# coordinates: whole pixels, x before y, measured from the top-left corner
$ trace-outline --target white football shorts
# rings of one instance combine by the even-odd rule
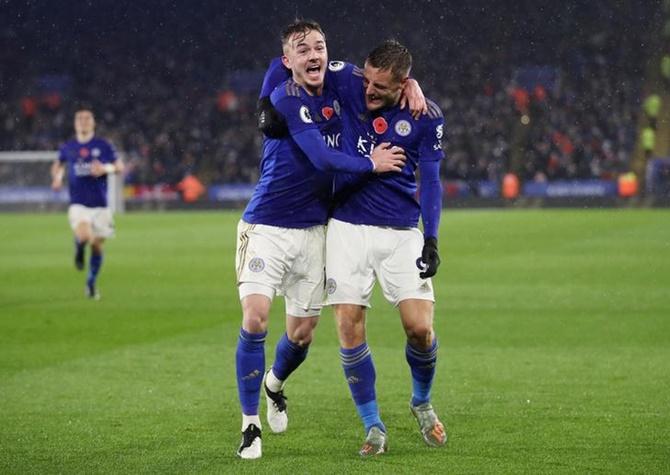
[[[424,240],[422,234],[417,228],[397,228],[352,224],[334,219],[328,222],[326,245],[326,304],[351,304],[370,307],[370,299],[376,278],[380,284],[384,297],[395,306],[405,299],[418,299],[434,301],[434,295],[431,279],[420,279],[416,260],[421,256]]]
[[[240,299],[248,295],[255,294],[265,295],[272,300],[276,294],[285,296],[286,312],[290,316],[301,317],[316,316],[320,314],[324,301],[325,235],[325,226],[321,225],[303,229],[296,229],[257,224],[250,224],[240,220],[237,229],[236,271]]]
[[[93,237],[106,238],[113,237],[115,232],[113,216],[110,208],[104,207],[87,207],[80,204],[70,204],[68,211],[68,219],[72,230],[75,231],[78,226],[81,222],[88,222],[91,226]]]

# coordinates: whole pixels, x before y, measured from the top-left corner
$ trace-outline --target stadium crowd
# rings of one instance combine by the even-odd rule
[[[565,178],[612,178],[630,168],[641,101],[649,22],[655,7],[625,3],[571,1],[534,14],[524,11],[524,24],[517,24],[515,15],[532,6],[527,1],[493,8],[495,14],[482,16],[475,6],[461,14],[467,19],[477,19],[476,28],[446,22],[441,1],[427,3],[421,15],[428,28],[444,28],[442,41],[426,42],[426,28],[411,28],[391,10],[377,12],[384,25],[383,37],[396,35],[412,49],[415,59],[414,73],[428,95],[442,106],[447,124],[447,160],[443,166],[442,177],[468,181],[489,180],[499,182],[508,170],[517,173],[522,180],[542,181]],[[275,34],[268,33],[256,48],[253,40],[236,40],[235,47],[214,52],[214,45],[225,44],[227,37],[244,34],[244,28],[229,32],[220,26],[235,23],[222,10],[212,7],[198,16],[200,30],[191,29],[170,17],[155,20],[165,29],[143,31],[130,21],[130,34],[82,30],[81,42],[45,45],[34,31],[32,40],[20,26],[4,25],[0,35],[11,43],[25,41],[23,48],[4,48],[2,54],[0,117],[0,150],[54,150],[71,135],[73,103],[83,101],[94,106],[100,132],[124,152],[128,167],[126,181],[131,184],[177,183],[190,170],[206,183],[254,183],[263,142],[255,127],[255,105],[265,65],[280,49]],[[359,62],[373,42],[348,37],[338,17],[332,14],[321,21],[329,34],[330,58]],[[253,34],[258,39],[258,31],[279,32],[280,26],[266,17]],[[24,62],[26,48],[42,61]]]

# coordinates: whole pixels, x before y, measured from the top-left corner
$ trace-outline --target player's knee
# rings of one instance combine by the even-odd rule
[[[267,329],[267,321],[258,315],[249,315],[244,317],[243,323],[243,327],[247,332],[252,333],[264,333]]]
[[[243,323],[242,325],[245,331],[252,333],[264,333],[267,329],[268,321],[267,314],[262,309],[258,309],[250,306],[244,308],[243,319]]]
[[[425,324],[417,324],[406,328],[407,339],[412,347],[423,350],[430,348],[433,340],[433,330],[431,325]]]
[[[79,242],[89,244],[93,242],[92,236],[89,232],[85,231],[79,231],[76,233],[76,237]]]
[[[306,322],[306,324],[301,325],[287,333],[289,340],[299,346],[304,347],[310,345],[313,339],[314,329],[316,325],[315,323],[313,324]]]
[[[288,336],[290,341],[295,344],[303,348],[310,345],[312,341],[313,337],[313,332],[294,332],[293,334]]]

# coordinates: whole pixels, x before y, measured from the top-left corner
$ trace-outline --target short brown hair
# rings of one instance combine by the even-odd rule
[[[316,31],[322,35],[325,41],[325,34],[319,24],[315,21],[307,19],[296,19],[283,30],[281,36],[282,45],[284,46],[288,44],[289,39],[295,34],[301,34],[305,36],[312,31]]]
[[[372,67],[384,70],[390,70],[396,80],[401,80],[408,76],[412,66],[412,56],[407,48],[395,40],[387,40],[370,52],[366,60]]]

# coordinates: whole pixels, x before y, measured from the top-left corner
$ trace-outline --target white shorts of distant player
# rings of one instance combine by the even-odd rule
[[[85,222],[90,223],[93,237],[102,238],[109,238],[114,236],[114,224],[112,212],[108,207],[87,207],[80,204],[71,204],[68,210],[68,220],[73,231],[75,231],[81,222]]]
[[[237,241],[236,264],[238,288],[240,299],[252,294],[266,295],[271,301],[276,294],[285,296],[286,313],[291,316],[300,317],[318,316],[323,306],[324,296],[325,238],[325,226],[321,225],[302,229],[287,228],[257,224],[250,224],[240,220],[237,230]]]
[[[332,219],[328,222],[326,245],[326,305],[351,304],[370,307],[370,299],[375,280],[379,282],[385,298],[395,306],[407,299],[435,300],[431,280],[420,278],[416,260],[421,256],[424,240],[421,232],[416,228],[397,228],[352,224]]]

